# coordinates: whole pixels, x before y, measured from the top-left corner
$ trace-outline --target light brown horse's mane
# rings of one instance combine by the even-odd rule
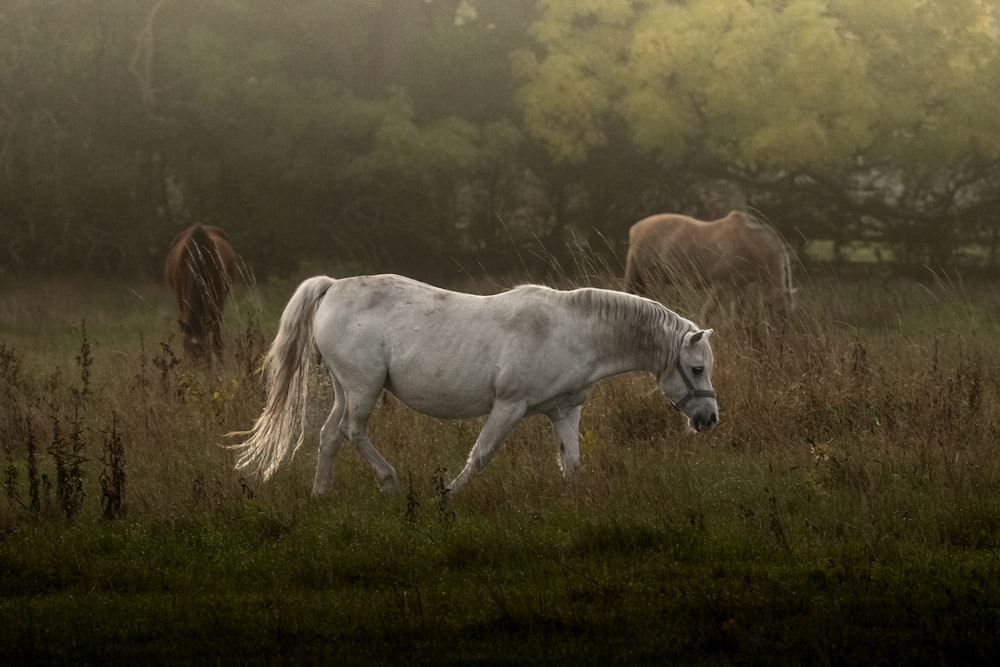
[[[755,213],[743,210],[734,210],[729,214],[740,217],[745,225],[750,228],[769,229],[774,229],[769,223]]]
[[[784,251],[787,245],[779,231],[769,222],[765,219],[751,212],[745,211],[734,211],[729,214],[734,215],[741,218],[745,227],[749,229],[763,234],[769,238],[769,240],[775,243]]]

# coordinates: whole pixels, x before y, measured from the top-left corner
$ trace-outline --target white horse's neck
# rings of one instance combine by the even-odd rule
[[[693,323],[654,301],[625,293],[584,287],[567,293],[571,302],[578,304],[582,327],[586,327],[604,354],[603,359],[609,375],[632,371],[647,371],[657,376],[667,367],[675,362],[683,334],[697,328]]]

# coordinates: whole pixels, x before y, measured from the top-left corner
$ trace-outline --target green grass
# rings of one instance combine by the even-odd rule
[[[626,375],[597,386],[583,413],[581,479],[569,486],[558,475],[555,446],[547,421],[533,417],[518,426],[494,461],[457,496],[441,498],[437,488],[460,468],[482,421],[439,421],[418,416],[390,398],[370,422],[372,440],[400,472],[401,492],[383,495],[359,455],[346,448],[338,460],[333,494],[319,501],[309,496],[316,455],[308,445],[267,484],[234,472],[224,433],[250,426],[262,404],[256,362],[294,285],[277,283],[241,292],[227,316],[227,362],[208,373],[173,359],[179,349],[171,305],[158,286],[79,281],[15,287],[0,296],[0,443],[5,494],[0,498],[0,663],[357,664],[679,663],[684,664],[993,663],[1000,634],[1000,342],[990,287],[928,277],[927,283],[804,281],[800,309],[786,330],[742,319],[725,310],[711,314],[723,423],[709,434],[689,434],[647,377]],[[60,500],[52,442],[79,443],[80,504],[69,519]],[[108,444],[115,433],[124,445],[122,512],[103,520],[101,477],[109,473]],[[312,443],[331,400],[320,383],[310,415]]]

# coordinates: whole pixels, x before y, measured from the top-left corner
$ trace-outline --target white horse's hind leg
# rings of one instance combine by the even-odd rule
[[[367,422],[382,392],[380,387],[374,395],[351,401],[342,429],[344,435],[372,468],[375,474],[378,484],[383,491],[395,491],[398,487],[396,471],[375,448],[367,434]]]
[[[523,417],[526,411],[526,406],[522,403],[512,403],[496,402],[493,407],[475,443],[470,452],[466,465],[457,477],[448,485],[447,490],[453,493],[459,490],[468,482],[470,478],[487,465],[495,454],[498,446],[508,434],[516,422]]]
[[[321,430],[317,467],[314,480],[313,491],[313,496],[321,496],[327,494],[331,486],[334,464],[334,460],[344,441],[344,435],[341,429],[345,403],[341,398],[342,393],[334,379],[336,395],[335,402],[331,412]]]
[[[555,435],[559,443],[559,462],[564,479],[571,481],[578,479],[580,464],[579,431],[579,423],[583,406],[575,406],[567,410],[556,410],[548,414]]]
[[[360,430],[350,438],[356,449],[374,470],[377,481],[382,491],[391,492],[397,490],[398,486],[396,471],[377,450],[371,442],[362,426]]]

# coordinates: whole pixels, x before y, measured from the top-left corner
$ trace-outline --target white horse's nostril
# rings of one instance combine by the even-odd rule
[[[700,432],[704,431],[711,430],[718,421],[717,413],[712,412],[706,417],[698,416],[692,420],[692,424],[696,431]]]

